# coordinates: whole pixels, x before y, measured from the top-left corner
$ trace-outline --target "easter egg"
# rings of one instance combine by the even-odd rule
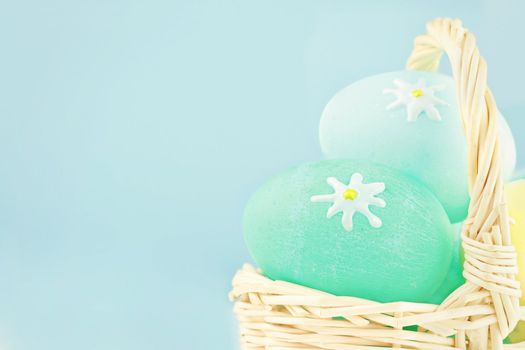
[[[462,247],[461,232],[462,224],[453,224],[455,233],[454,238],[452,258],[448,272],[443,282],[430,300],[430,303],[436,304],[440,304],[453,292],[466,282],[463,276],[464,252]]]
[[[505,192],[509,215],[514,220],[510,227],[511,235],[511,239],[517,251],[518,257],[518,266],[519,272],[517,278],[520,282],[522,289],[522,291],[525,290],[525,180],[518,180],[507,184],[505,187]],[[521,321],[518,326],[509,336],[509,340],[514,343],[518,342],[525,341],[525,322]],[[520,306],[525,306],[525,293],[523,293],[520,302]]]
[[[500,114],[499,132],[500,134],[501,160],[502,174],[505,180],[509,180],[513,178],[517,163],[517,152],[514,138],[511,130],[505,118]]]
[[[334,294],[361,297],[382,302],[399,301],[423,302],[428,300],[442,283],[450,266],[455,233],[442,206],[433,194],[418,181],[390,168],[365,161],[351,160],[328,160],[299,166],[272,178],[253,195],[246,207],[243,222],[245,240],[253,258],[264,274],[272,279],[288,281]]]
[[[520,170],[515,173],[512,178],[513,181],[523,179],[525,179],[525,169],[521,170]]]
[[[320,121],[320,142],[323,153],[329,159],[347,158],[354,159],[365,159],[390,166],[417,178],[427,186],[441,202],[452,222],[460,222],[467,216],[469,201],[467,167],[467,147],[460,119],[454,80],[450,77],[437,73],[418,71],[399,71],[369,77],[356,82],[337,93],[329,102],[325,108]],[[514,141],[506,123],[502,117],[500,132],[506,141],[501,143],[503,163],[506,168],[502,171],[508,176],[512,173],[515,163]]]

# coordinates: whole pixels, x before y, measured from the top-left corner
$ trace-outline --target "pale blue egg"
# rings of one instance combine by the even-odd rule
[[[440,201],[452,222],[459,222],[466,217],[469,201],[467,173],[467,147],[460,119],[456,96],[455,83],[451,77],[436,73],[417,71],[399,71],[368,77],[345,88],[336,94],[327,105],[323,113],[320,124],[320,142],[324,155],[329,159],[342,158],[365,159],[384,164],[402,171],[417,178],[428,186]],[[513,173],[515,162],[515,147],[511,132],[503,118],[501,118],[502,152],[503,173],[508,177]]]

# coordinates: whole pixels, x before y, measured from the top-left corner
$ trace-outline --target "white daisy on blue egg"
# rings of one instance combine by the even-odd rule
[[[381,207],[385,207],[386,203],[383,199],[375,197],[377,194],[382,193],[385,189],[385,183],[376,183],[364,184],[362,175],[358,173],[354,173],[351,178],[350,182],[347,186],[332,176],[327,179],[327,183],[333,188],[335,192],[330,194],[311,196],[311,202],[334,202],[327,212],[327,218],[330,218],[339,212],[343,212],[342,223],[346,231],[351,231],[353,227],[353,216],[357,211],[367,217],[369,224],[373,227],[378,228],[382,226],[382,222],[380,218],[375,215],[370,211],[369,206],[373,205]]]
[[[407,120],[410,122],[415,122],[421,113],[425,112],[429,118],[436,121],[440,121],[442,118],[436,106],[442,105],[447,106],[448,104],[434,95],[438,91],[443,90],[445,87],[441,85],[427,86],[423,79],[419,79],[414,85],[401,80],[397,79],[392,82],[398,87],[395,89],[386,89],[382,92],[386,94],[393,94],[398,98],[386,107],[387,110],[390,110],[405,106],[407,110]]]

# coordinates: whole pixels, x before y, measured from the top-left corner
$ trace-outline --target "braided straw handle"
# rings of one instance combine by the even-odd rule
[[[494,306],[498,322],[490,327],[490,338],[492,344],[507,336],[516,325],[520,317],[519,300],[521,293],[519,284],[514,277],[517,272],[515,252],[510,240],[509,219],[505,203],[502,178],[500,168],[500,144],[498,128],[499,113],[493,96],[487,85],[487,64],[479,53],[474,36],[462,27],[461,20],[437,19],[427,23],[427,34],[417,37],[406,67],[410,70],[437,71],[443,51],[448,55],[456,85],[461,118],[468,145],[468,169],[471,200],[468,217],[463,228],[462,236],[465,255],[464,275],[467,280],[466,285],[459,289],[444,302],[444,308],[468,294],[484,291],[490,292],[490,298],[486,301]],[[488,333],[479,331],[469,334],[472,349],[486,349]]]

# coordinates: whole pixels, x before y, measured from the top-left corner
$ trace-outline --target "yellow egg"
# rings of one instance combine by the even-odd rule
[[[518,279],[524,292],[523,296],[521,297],[520,304],[525,307],[525,179],[511,182],[505,186],[505,191],[510,217],[515,221],[511,226],[511,239],[517,250],[518,254],[518,266],[519,270]],[[525,341],[525,322],[523,321],[518,324],[518,326],[509,336],[509,340],[513,343]]]

